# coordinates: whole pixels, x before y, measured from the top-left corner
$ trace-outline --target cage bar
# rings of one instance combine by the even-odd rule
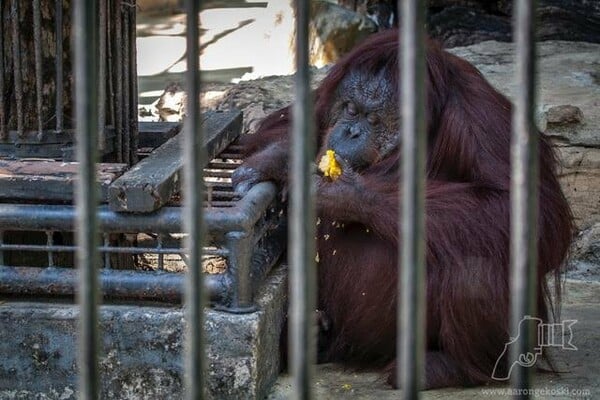
[[[529,353],[535,344],[537,328],[528,324],[519,324],[524,317],[537,315],[537,256],[538,186],[539,177],[538,170],[538,134],[534,124],[535,102],[535,82],[536,60],[535,35],[535,16],[536,2],[529,0],[517,0],[515,4],[516,76],[516,83],[519,88],[513,113],[511,195],[511,333],[519,333],[516,346],[511,347],[511,359],[518,360],[520,355]],[[534,368],[518,367],[514,370],[511,382],[514,389],[518,389],[516,398],[530,398],[528,392],[520,390],[530,388],[533,382]]]
[[[42,49],[41,26],[41,19],[40,0],[33,0],[33,17],[34,39],[34,57],[36,80],[35,84],[36,88],[36,103],[38,130],[38,136],[40,140],[43,133],[42,108]]]
[[[402,26],[400,39],[402,60],[401,65],[401,114],[403,138],[402,143],[403,174],[401,187],[402,209],[400,235],[402,242],[401,246],[398,297],[401,304],[398,308],[398,336],[399,364],[397,370],[397,381],[401,383],[403,399],[416,399],[421,388],[424,367],[425,329],[425,226],[424,220],[426,140],[425,121],[425,34],[424,30],[425,12],[424,2],[416,0],[402,2]]]
[[[289,211],[290,225],[289,229],[288,256],[290,267],[290,312],[291,320],[290,339],[291,369],[293,377],[293,388],[292,392],[297,399],[314,399],[313,383],[315,373],[316,351],[316,341],[314,335],[314,312],[316,305],[315,231],[316,227],[315,211],[311,175],[309,167],[315,156],[315,142],[314,121],[310,83],[309,54],[309,28],[310,6],[309,1],[296,1],[296,61],[295,100],[293,111],[293,125],[291,149],[291,167],[290,171],[291,191]]]
[[[183,130],[185,143],[184,150],[184,189],[186,230],[189,234],[188,241],[189,255],[186,285],[186,299],[185,303],[187,323],[186,342],[187,347],[186,358],[186,399],[193,400],[204,398],[205,382],[205,363],[204,344],[205,340],[204,327],[204,312],[203,307],[206,294],[204,288],[204,278],[202,270],[202,246],[205,233],[204,215],[202,207],[203,195],[203,170],[205,158],[203,146],[204,142],[204,130],[201,122],[199,97],[201,81],[199,58],[199,14],[202,2],[195,0],[186,0],[185,5],[187,16],[186,24],[187,28],[186,34],[187,62],[186,80],[187,92],[187,115]]]
[[[56,70],[56,97],[55,102],[56,124],[56,131],[59,132],[63,130],[64,111],[63,97],[64,91],[63,87],[64,83],[63,42],[63,0],[56,0],[55,16],[56,30],[55,68]]]
[[[12,35],[13,34],[12,42],[14,74],[13,74],[15,93],[15,97],[17,120],[17,130],[19,138],[23,137],[24,133],[23,95],[23,87],[21,65],[20,30],[19,26],[20,22],[19,18],[20,14],[18,4],[18,0],[12,0],[11,7]]]
[[[106,74],[107,66],[106,61],[107,33],[107,0],[99,0],[99,62],[98,66],[99,70],[99,82],[98,95],[99,99],[98,120],[98,144],[100,150],[104,150],[107,144],[106,141],[106,134],[105,130],[106,124]]]
[[[123,151],[123,111],[124,105],[123,98],[124,94],[123,81],[123,60],[122,15],[122,7],[120,1],[113,1],[115,18],[114,21],[114,63],[116,71],[115,77],[116,95],[115,99],[116,131],[116,144],[117,162],[124,162]]]
[[[99,25],[97,0],[91,0],[83,2],[74,2],[74,53],[76,130],[78,134],[76,152],[80,165],[79,175],[76,187],[77,227],[77,265],[79,272],[78,300],[80,307],[79,367],[80,397],[87,399],[97,399],[99,395],[99,371],[98,367],[100,335],[98,328],[98,313],[99,293],[97,267],[100,260],[97,245],[97,204],[98,196],[95,185],[88,184],[96,181],[96,170],[98,134],[98,41]]]
[[[5,83],[4,76],[5,72],[4,63],[4,46],[0,44],[0,140],[5,140],[8,136],[8,132],[6,116],[4,96],[1,94],[5,93]],[[0,32],[4,33],[4,18],[0,18]]]

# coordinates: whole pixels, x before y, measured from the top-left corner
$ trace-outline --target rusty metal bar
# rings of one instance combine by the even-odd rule
[[[4,63],[4,46],[3,43],[0,47],[0,140],[5,140],[8,136],[8,132],[6,116],[5,102],[4,98],[5,88],[5,80],[4,76],[5,72]],[[0,32],[4,35],[4,18],[0,17]],[[0,7],[0,13],[3,11]]]
[[[424,220],[426,141],[425,112],[425,34],[424,30],[425,12],[425,5],[423,1],[415,0],[402,1],[402,25],[399,51],[402,56],[401,69],[401,102],[403,174],[401,188],[402,207],[400,235],[402,243],[400,255],[398,294],[398,356],[397,381],[401,383],[403,399],[416,399],[423,383],[422,378],[424,374],[425,331],[425,224]]]
[[[114,4],[114,30],[113,32],[115,44],[115,48],[114,53],[115,57],[113,65],[116,67],[116,75],[115,79],[116,91],[115,103],[116,121],[115,125],[116,133],[116,144],[117,162],[121,163],[124,162],[123,145],[123,109],[124,105],[123,98],[123,72],[124,66],[123,53],[122,22],[121,1],[117,0],[113,2]]]
[[[310,87],[309,48],[309,31],[310,5],[308,1],[296,1],[296,8],[296,69],[294,114],[291,149],[291,165],[290,172],[291,191],[289,211],[290,221],[288,246],[289,250],[290,276],[290,338],[291,370],[293,377],[293,389],[294,399],[314,399],[314,390],[313,385],[315,373],[316,353],[316,342],[314,326],[314,312],[316,305],[315,227],[316,223],[310,164],[314,161],[316,144],[312,98]]]
[[[38,137],[40,141],[43,134],[42,105],[42,49],[41,26],[41,19],[40,0],[33,0],[33,17],[34,39],[34,57],[36,80],[35,84],[36,86],[36,104],[38,128]]]
[[[129,123],[130,123],[131,147],[131,163],[134,164],[138,162],[137,150],[139,146],[138,115],[138,93],[137,70],[136,30],[137,17],[136,16],[136,0],[133,0],[131,5],[129,14],[130,22],[130,34],[129,55],[128,60],[131,79],[131,117]]]
[[[76,263],[79,273],[78,301],[80,305],[79,369],[79,386],[80,396],[85,399],[98,399],[100,390],[99,369],[100,334],[98,328],[98,306],[100,295],[98,280],[98,267],[100,263],[97,241],[98,224],[97,219],[98,194],[95,185],[88,184],[96,181],[96,170],[98,134],[98,39],[99,33],[98,0],[90,0],[83,2],[74,2],[74,49],[76,132],[78,133],[76,151],[80,167],[76,188],[77,226],[76,235],[78,246],[76,257]]]
[[[64,89],[63,46],[63,0],[57,0],[55,12],[56,34],[55,64],[56,72],[56,98],[55,102],[56,122],[56,131],[59,132],[63,130],[64,126],[64,116],[63,112],[64,108],[63,100]]]
[[[190,400],[203,399],[205,395],[206,364],[204,350],[205,337],[204,330],[204,308],[206,293],[204,289],[204,278],[202,268],[202,247],[205,236],[205,226],[202,205],[204,196],[203,179],[203,168],[205,164],[204,131],[201,121],[199,97],[201,81],[199,58],[199,13],[203,2],[196,0],[185,0],[185,7],[187,14],[187,30],[186,34],[187,48],[186,58],[187,62],[186,81],[187,93],[187,115],[183,130],[185,143],[184,150],[184,182],[185,216],[186,230],[189,234],[188,241],[189,254],[186,284],[185,299],[187,325],[186,340],[187,349],[186,356],[186,399]]]
[[[17,128],[18,136],[22,137],[24,133],[23,86],[22,78],[21,61],[19,18],[20,12],[19,14],[18,0],[13,0],[11,3],[11,10],[12,32],[13,36],[12,40],[13,60],[14,90],[15,96],[17,123]]]
[[[511,210],[511,331],[514,335],[519,334],[516,346],[511,347],[511,360],[518,360],[521,355],[530,353],[536,344],[537,334],[537,326],[520,323],[527,316],[537,316],[537,257],[538,185],[539,181],[538,164],[538,133],[534,123],[535,105],[535,83],[536,61],[535,32],[535,17],[536,1],[526,0],[517,0],[515,4],[516,76],[516,83],[519,88],[513,113],[512,154]],[[516,398],[529,398],[528,390],[533,382],[534,369],[518,366],[513,373],[511,384],[518,394]]]
[[[123,138],[122,142],[123,148],[123,162],[129,165],[132,165],[131,153],[131,149],[130,102],[130,97],[133,95],[130,91],[130,86],[131,72],[128,57],[130,53],[129,49],[130,45],[129,34],[130,33],[129,26],[130,23],[129,16],[130,11],[126,2],[120,2],[121,5],[120,9],[119,17],[122,21],[122,46],[119,50],[122,54],[121,58],[123,62],[122,66],[123,70],[122,79],[123,77],[123,89],[122,94],[123,108],[120,110],[123,115]]]
[[[98,130],[99,148],[102,152],[106,147],[106,81],[107,59],[106,61],[107,33],[107,0],[99,0],[99,59],[98,70],[99,82],[98,95],[99,99],[98,118]]]

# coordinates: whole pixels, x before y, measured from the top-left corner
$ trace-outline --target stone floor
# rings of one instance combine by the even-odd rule
[[[565,292],[563,300],[562,319],[579,321],[572,327],[573,335],[573,343],[578,349],[574,351],[555,349],[552,353],[560,371],[558,375],[546,373],[537,373],[535,384],[535,398],[544,399],[600,399],[600,334],[600,283],[568,280],[565,285]],[[399,392],[390,389],[377,373],[356,372],[345,370],[340,365],[327,364],[318,366],[315,390],[317,399],[373,399],[382,400],[399,398]],[[505,385],[491,385],[477,388],[432,390],[423,393],[422,399],[505,399],[509,397],[509,387]],[[268,399],[273,400],[290,399],[292,391],[290,376],[285,375],[280,377]]]

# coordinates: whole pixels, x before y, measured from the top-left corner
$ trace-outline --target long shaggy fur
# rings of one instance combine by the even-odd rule
[[[444,51],[434,43],[429,43],[426,50],[428,151],[426,194],[427,327],[426,382],[427,388],[480,384],[491,380],[492,370],[509,337],[510,138],[511,134],[511,103],[492,87],[471,64]],[[361,172],[371,201],[358,204],[351,198],[340,197],[338,204],[319,209],[318,244],[319,262],[318,269],[319,307],[331,321],[325,340],[326,359],[361,366],[380,366],[390,372],[390,382],[394,385],[397,291],[399,176],[399,151]],[[549,143],[539,134],[540,172],[539,213],[538,315],[546,320],[549,315],[545,278],[550,272],[558,276],[573,234],[571,213],[555,175],[556,161]],[[374,76],[381,71],[398,88],[398,32],[393,30],[374,35],[335,65],[316,91],[316,113],[320,147],[331,124],[329,112],[341,79],[353,69]],[[289,107],[267,117],[258,133],[242,138],[249,167],[269,157],[275,158],[268,176],[283,186],[287,184],[287,151],[291,114]]]

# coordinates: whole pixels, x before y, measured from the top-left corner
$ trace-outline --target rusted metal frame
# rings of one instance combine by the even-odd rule
[[[185,0],[185,8],[187,16],[186,27],[187,69],[186,73],[187,115],[183,129],[185,142],[184,151],[184,169],[185,229],[189,234],[188,238],[189,258],[185,292],[185,303],[187,324],[186,339],[186,385],[185,396],[187,400],[205,399],[206,360],[205,350],[204,307],[206,295],[204,288],[204,275],[202,271],[202,249],[206,234],[206,224],[202,204],[204,195],[203,168],[206,164],[206,149],[204,145],[204,128],[201,122],[199,97],[201,82],[199,59],[199,41],[200,37],[199,24],[199,14],[203,2],[196,0]]]
[[[20,14],[18,4],[20,0],[12,0],[11,5],[12,36],[13,35],[12,41],[13,61],[14,88],[17,123],[17,131],[20,138],[24,134],[23,86],[21,64],[21,53],[20,22],[19,18]]]
[[[314,312],[316,305],[315,226],[316,222],[314,200],[310,164],[314,161],[316,144],[312,97],[310,85],[309,50],[309,31],[310,5],[308,1],[296,1],[296,61],[295,102],[293,108],[293,123],[291,147],[291,166],[290,171],[291,191],[289,211],[290,221],[288,246],[289,252],[291,297],[290,302],[290,338],[291,370],[293,377],[293,389],[294,399],[314,399],[313,385],[315,373],[316,353],[316,339],[314,333]]]
[[[34,57],[36,80],[35,84],[36,88],[36,104],[38,128],[38,135],[40,139],[43,134],[42,105],[42,49],[41,26],[41,19],[40,0],[33,0],[33,17],[34,39]]]
[[[516,76],[516,83],[519,88],[513,113],[511,189],[511,331],[514,335],[519,334],[516,345],[511,347],[511,360],[517,360],[524,354],[531,353],[537,338],[537,324],[521,323],[526,316],[537,316],[537,271],[538,253],[537,244],[538,222],[538,191],[539,177],[538,132],[534,125],[535,105],[535,78],[536,66],[535,19],[536,1],[528,0],[517,0],[515,4]],[[531,397],[527,389],[532,387],[534,368],[518,367],[513,372],[511,383],[518,399]]]
[[[55,78],[56,82],[56,95],[55,102],[56,124],[56,131],[59,132],[64,129],[64,105],[63,101],[64,91],[64,84],[63,39],[63,0],[56,0],[55,13],[56,33],[55,64],[56,74]]]
[[[88,182],[96,182],[96,170],[98,135],[98,111],[99,107],[98,90],[98,46],[99,36],[98,0],[89,0],[84,2],[74,2],[73,7],[75,90],[76,131],[78,135],[76,152],[80,165],[79,175],[76,187],[77,224],[76,235],[78,246],[76,257],[76,263],[79,273],[77,300],[80,305],[80,331],[78,348],[79,354],[79,390],[81,398],[90,399],[98,399],[100,391],[99,370],[100,334],[98,327],[98,305],[100,298],[98,278],[99,255],[97,243],[98,231],[97,215],[98,199],[95,185],[89,185]]]
[[[425,216],[424,212],[425,190],[426,135],[425,118],[425,3],[420,0],[408,0],[402,2],[402,28],[400,33],[401,75],[401,115],[403,136],[401,145],[403,163],[401,189],[402,209],[400,225],[401,250],[399,258],[398,307],[398,333],[397,341],[398,357],[397,380],[402,388],[402,398],[407,399],[416,399],[423,385],[425,349]]]

